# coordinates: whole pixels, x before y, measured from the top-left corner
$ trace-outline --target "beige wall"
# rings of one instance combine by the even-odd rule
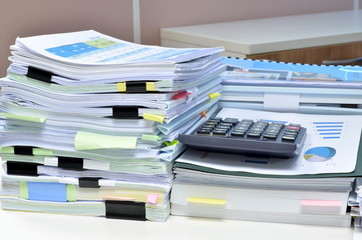
[[[24,37],[33,35],[93,29],[112,36],[129,41],[133,41],[133,29],[132,0],[31,0],[27,1],[13,0],[0,0],[0,77],[5,76],[6,70],[10,63],[6,58],[10,55],[9,48],[17,36]],[[352,9],[354,0],[248,0],[140,0],[141,26],[141,39],[143,44],[160,44],[160,28],[177,26],[259,18],[277,16]]]
[[[348,10],[353,9],[353,0],[179,0],[141,0],[141,19],[142,33],[141,31],[142,42],[146,44],[159,44],[160,38],[160,28],[180,26],[203,24],[218,22],[231,21],[289,15],[304,14],[329,11]]]

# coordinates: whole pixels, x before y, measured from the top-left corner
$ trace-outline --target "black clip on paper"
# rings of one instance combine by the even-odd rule
[[[139,116],[138,107],[134,106],[113,106],[112,109],[113,114],[112,117],[118,119],[139,119]]]
[[[29,146],[15,146],[13,147],[14,149],[14,154],[23,155],[31,155],[29,156],[33,155],[33,147]]]
[[[7,170],[7,174],[12,175],[17,175],[34,176],[38,176],[37,168],[39,164],[35,163],[23,162],[19,162],[7,161],[6,164]]]
[[[27,77],[42,81],[47,83],[51,83],[51,81],[53,73],[45,70],[40,69],[30,66],[28,67],[28,71],[26,75]]]
[[[58,157],[58,167],[60,168],[72,170],[84,170],[83,165],[83,160],[82,158],[68,157]]]
[[[126,82],[126,92],[129,93],[143,93],[147,92],[147,89],[146,82],[128,81],[130,82]]]
[[[101,178],[84,177],[80,178],[79,179],[79,187],[82,188],[97,188],[101,187],[99,185],[99,181]]]
[[[105,202],[106,210],[106,218],[118,219],[131,220],[145,221],[146,219],[146,212],[145,203],[143,202],[121,201],[110,200],[106,200]]]

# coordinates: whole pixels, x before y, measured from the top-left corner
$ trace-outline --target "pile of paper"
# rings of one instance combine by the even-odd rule
[[[354,190],[354,178],[362,176],[362,150],[360,143],[362,123],[359,116],[335,115],[319,115],[284,113],[228,108],[223,108],[215,116],[223,119],[227,117],[241,119],[280,121],[288,123],[298,123],[307,129],[307,136],[306,141],[299,155],[291,158],[280,158],[257,155],[245,154],[238,155],[198,151],[194,149],[188,149],[176,160],[175,167],[176,176],[171,195],[171,214],[178,215],[259,221],[336,226],[342,226],[347,227],[351,225],[351,214],[348,210],[350,195]],[[339,129],[339,137],[331,137],[324,135],[325,131],[336,127],[338,122]],[[321,123],[328,127],[320,128]]]
[[[356,180],[354,191],[352,191],[352,193],[350,197],[348,205],[351,207],[351,215],[353,216],[354,222],[354,226],[360,228],[362,227],[362,179],[360,175]]]
[[[221,90],[221,81],[219,74],[225,70],[219,54],[223,49],[219,48],[201,49],[177,49],[133,44],[93,31],[78,32],[17,38],[15,45],[11,46],[12,53],[8,76],[0,80],[1,92],[0,122],[1,128],[1,159],[6,174],[2,179],[1,201],[3,209],[36,212],[99,216],[118,218],[164,221],[168,217],[170,210],[169,195],[173,180],[172,168],[174,160],[186,148],[176,140],[177,136],[217,109],[216,102]]]
[[[223,93],[221,101],[221,105],[225,107],[236,107],[246,109],[273,111],[282,112],[295,112],[313,114],[362,114],[362,84],[361,80],[362,72],[362,67],[358,66],[331,66],[276,62],[265,60],[237,59],[232,58],[223,58],[223,62],[227,65],[227,70],[222,74],[223,82]]]

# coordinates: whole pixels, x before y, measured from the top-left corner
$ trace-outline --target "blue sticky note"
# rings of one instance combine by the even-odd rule
[[[28,182],[28,186],[29,200],[46,201],[63,202],[67,202],[67,197],[66,184],[61,183],[47,182]]]

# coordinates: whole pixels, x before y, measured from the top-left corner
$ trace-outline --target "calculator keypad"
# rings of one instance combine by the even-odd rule
[[[191,134],[183,134],[179,135],[179,141],[193,148],[214,152],[221,152],[243,154],[250,154],[265,155],[279,157],[285,157],[289,158],[300,153],[306,134],[306,128],[301,127],[300,124],[286,124],[279,122],[255,121],[251,119],[244,119],[240,120],[235,118],[211,118],[206,121]]]
[[[200,135],[223,136],[223,137],[240,138],[257,139],[267,141],[276,141],[278,138],[282,141],[293,142],[295,141],[301,128],[300,124],[293,124],[285,125],[284,123],[278,122],[255,121],[248,119],[239,120],[235,118],[227,118],[223,119],[219,118],[210,119],[200,126],[196,132],[196,134]]]

